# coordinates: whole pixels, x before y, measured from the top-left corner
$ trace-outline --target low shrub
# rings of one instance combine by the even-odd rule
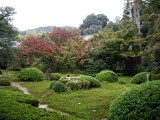
[[[150,72],[142,72],[137,74],[132,78],[131,83],[138,84],[139,84],[143,83],[147,81],[147,74],[151,75],[149,77],[150,80],[155,80],[156,79],[156,75]]]
[[[90,81],[86,80],[81,80],[81,89],[88,89],[90,86]]]
[[[53,85],[56,81],[52,81],[50,84],[50,89],[52,89]]]
[[[65,85],[71,89],[71,90],[75,91],[76,90],[80,90],[82,86],[82,85],[81,81],[76,81],[70,80],[72,81],[68,81]]]
[[[51,76],[51,80],[59,80],[61,78],[61,74],[57,73],[52,73]]]
[[[112,120],[159,120],[160,118],[160,86],[160,80],[156,80],[158,81],[151,81],[140,85],[135,87],[128,90],[123,93],[118,97],[116,99],[111,105],[109,109],[109,119]]]
[[[89,88],[97,88],[101,86],[100,82],[98,82],[100,81],[95,78],[87,75],[80,75],[80,80],[83,81],[89,81],[90,83]]]
[[[20,73],[18,77],[22,80],[25,81],[39,81],[43,80],[44,75],[43,72],[36,68],[25,68],[27,69],[23,69]]]
[[[57,112],[53,111],[49,111],[45,109],[41,109],[37,107],[33,107],[36,106],[38,106],[37,102],[36,98],[35,100],[31,95],[26,95],[22,93],[17,92],[8,90],[1,90],[0,88],[0,97],[1,95],[0,104],[0,120],[73,120],[73,118],[67,115],[67,116]],[[37,105],[33,105],[36,103]],[[31,102],[32,100],[32,104]]]
[[[98,79],[100,81],[115,82],[118,81],[118,75],[112,71],[104,70],[106,71],[102,71],[96,75],[96,79]]]
[[[10,81],[6,80],[0,80],[0,86],[10,86],[11,85]]]
[[[59,81],[65,84],[72,79],[69,77],[62,77],[62,79],[61,77]]]
[[[66,92],[67,90],[65,86],[62,82],[57,81],[53,84],[52,88],[55,92],[60,93]]]
[[[2,75],[2,70],[0,68],[0,75]]]

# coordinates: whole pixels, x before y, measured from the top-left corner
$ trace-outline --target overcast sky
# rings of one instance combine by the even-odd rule
[[[116,16],[122,17],[124,0],[0,0],[0,7],[9,6],[13,7],[17,13],[14,16],[14,20],[12,23],[14,26],[18,28],[18,30],[25,30],[35,28],[42,26],[72,26],[79,27],[80,24],[82,24],[84,18],[85,20],[86,16],[92,13],[97,14],[105,14],[110,20],[114,21]]]

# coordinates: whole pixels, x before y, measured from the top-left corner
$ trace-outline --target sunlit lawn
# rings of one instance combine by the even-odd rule
[[[66,93],[60,94],[55,93],[51,90],[49,88],[51,81],[45,80],[46,81],[36,82],[27,82],[20,84],[23,86],[27,87],[30,92],[43,103],[47,103],[50,107],[55,109],[61,111],[65,112],[78,118],[80,118],[90,120],[99,120],[107,117],[108,110],[111,103],[117,96],[127,89],[133,86],[135,86],[134,85],[130,83],[131,77],[120,77],[119,80],[120,80],[127,83],[126,84],[112,83],[107,83],[105,82],[101,83],[101,88],[92,89],[88,90],[72,91]]]

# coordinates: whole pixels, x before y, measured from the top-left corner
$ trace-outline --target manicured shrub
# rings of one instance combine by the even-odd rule
[[[88,89],[90,85],[90,81],[86,80],[81,80],[81,89]]]
[[[25,81],[39,81],[43,80],[44,75],[43,72],[36,68],[25,68],[27,69],[23,69],[20,73],[18,77],[22,80]]]
[[[73,120],[73,118],[67,115],[67,116],[57,112],[53,111],[49,111],[45,109],[41,109],[37,107],[33,107],[36,106],[38,106],[37,102],[38,101],[31,96],[32,95],[26,95],[22,93],[17,92],[8,90],[0,89],[0,97],[1,95],[0,104],[0,120]],[[36,103],[37,105],[34,104]],[[32,104],[31,102],[32,100]]]
[[[65,86],[62,82],[57,81],[53,84],[52,88],[55,92],[60,93],[66,92],[66,90],[67,90]]]
[[[0,76],[2,74],[2,70],[0,68]]]
[[[132,78],[131,83],[138,84],[139,84],[143,83],[147,81],[147,74],[151,75],[150,76],[149,79],[151,80],[155,80],[156,79],[156,75],[150,72],[142,72],[137,74]]]
[[[52,89],[53,85],[56,81],[52,81],[50,84],[50,89]]]
[[[82,84],[81,81],[75,81],[71,80],[69,81],[65,84],[65,85],[70,88],[70,89],[74,91],[77,90],[81,89]]]
[[[98,82],[100,81],[95,78],[87,75],[80,75],[80,80],[82,81],[86,81],[86,80],[90,82],[89,88],[97,88],[101,86],[100,82]]]
[[[117,74],[112,71],[104,70],[106,71],[102,71],[96,75],[96,79],[98,79],[100,81],[115,82],[118,81],[118,77]]]
[[[71,81],[71,78],[69,77],[62,77],[62,79],[61,77],[59,81],[65,84],[69,81]]]
[[[10,86],[11,85],[10,81],[6,80],[0,80],[0,86]]]
[[[59,80],[61,78],[61,74],[57,73],[52,73],[51,76],[51,80]]]
[[[160,80],[156,80],[158,81],[151,81],[140,85],[135,87],[128,90],[123,93],[118,97],[116,99],[111,105],[109,109],[109,115],[110,120],[159,120],[160,118]]]

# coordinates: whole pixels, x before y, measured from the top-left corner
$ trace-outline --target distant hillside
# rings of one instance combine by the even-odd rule
[[[36,31],[38,33],[43,33],[50,32],[57,26],[47,26],[43,27],[39,27],[34,29],[30,29],[25,31],[20,31],[21,36],[22,35],[26,35],[27,32],[32,31]],[[62,28],[69,29],[75,29],[77,28],[69,26],[65,26]]]

